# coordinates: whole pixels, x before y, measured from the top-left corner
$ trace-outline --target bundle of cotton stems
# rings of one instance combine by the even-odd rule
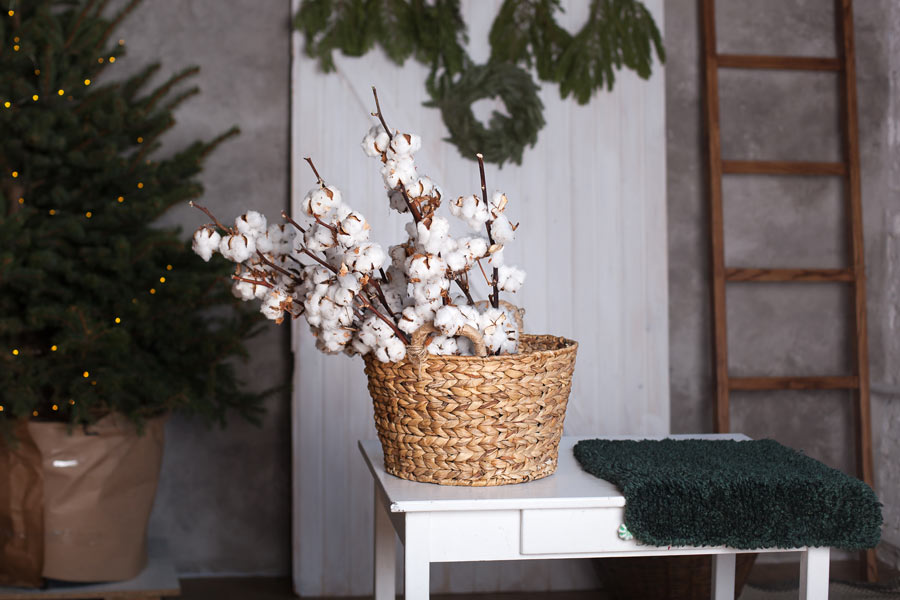
[[[269,223],[265,216],[252,210],[238,217],[233,226],[223,226],[207,208],[195,204],[214,221],[198,228],[193,237],[193,250],[207,262],[216,253],[235,263],[233,294],[245,301],[260,300],[262,314],[280,324],[286,316],[305,317],[321,352],[365,355],[371,352],[383,363],[404,360],[413,332],[430,323],[438,330],[427,339],[426,352],[437,355],[472,355],[472,341],[461,334],[466,326],[480,333],[488,351],[493,355],[517,353],[520,332],[514,315],[498,301],[500,292],[517,292],[526,278],[523,269],[504,263],[504,248],[514,240],[516,227],[506,217],[507,196],[498,190],[488,197],[482,158],[479,154],[481,191],[449,201],[449,212],[473,230],[471,235],[453,238],[449,221],[436,213],[445,197],[439,185],[419,173],[413,155],[422,148],[419,135],[389,130],[375,96],[379,124],[372,126],[361,143],[367,155],[379,161],[390,208],[412,218],[405,228],[409,239],[386,249],[370,239],[371,227],[365,216],[353,208],[339,189],[323,181],[311,159],[306,159],[318,182],[302,201],[302,216],[295,219],[282,212],[284,222]],[[474,268],[483,275],[491,289],[487,303],[473,300],[468,276]]]

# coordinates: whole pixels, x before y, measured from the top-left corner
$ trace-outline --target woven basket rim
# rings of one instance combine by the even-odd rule
[[[527,352],[519,352],[515,354],[491,355],[485,357],[454,355],[441,355],[427,354],[427,361],[472,362],[476,361],[487,362],[518,360],[524,357],[539,355],[549,355],[566,352],[575,352],[578,347],[578,342],[564,337],[547,334],[521,334],[519,339],[526,338],[552,338],[564,342],[563,346],[559,348],[542,350],[534,350]],[[408,357],[398,362],[381,363],[387,365],[397,365],[410,362]],[[364,360],[376,360],[373,353],[368,353],[363,356]]]

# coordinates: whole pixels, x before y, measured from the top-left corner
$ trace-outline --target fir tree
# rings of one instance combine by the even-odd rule
[[[125,53],[124,42],[112,38],[116,27],[140,1],[133,0],[111,19],[103,15],[104,1],[33,0],[9,3],[0,16],[0,408],[2,416],[57,419],[77,424],[90,422],[114,410],[137,421],[173,409],[223,422],[229,408],[251,418],[259,411],[260,396],[240,390],[231,359],[246,354],[242,341],[257,324],[256,316],[241,309],[222,283],[230,271],[225,261],[198,262],[178,230],[152,225],[169,207],[201,196],[202,188],[197,180],[204,158],[236,129],[209,141],[198,141],[164,158],[158,155],[160,137],[175,124],[172,110],[199,90],[182,86],[198,69],[185,69],[151,90],[146,83],[160,68],[156,63],[119,82],[104,76]]]

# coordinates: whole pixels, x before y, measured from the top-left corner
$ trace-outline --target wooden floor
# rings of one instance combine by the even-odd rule
[[[291,589],[291,582],[289,578],[204,578],[181,580],[182,590],[181,600],[287,600],[295,598]],[[606,595],[599,591],[579,591],[575,592],[553,592],[490,594],[434,595],[432,600],[603,600]],[[749,582],[764,586],[798,580],[799,575],[799,566],[790,564],[757,564],[751,573]],[[859,566],[855,563],[836,561],[831,563],[831,578],[849,581],[858,580]],[[900,575],[896,570],[880,564],[879,579],[884,582],[894,580]],[[367,600],[364,596],[352,600]]]

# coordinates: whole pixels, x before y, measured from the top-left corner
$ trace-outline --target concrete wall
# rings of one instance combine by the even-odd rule
[[[900,469],[895,459],[900,448],[900,427],[898,305],[900,298],[900,205],[897,194],[900,172],[897,156],[900,7],[888,0],[864,0],[855,3],[862,184],[869,297],[869,318],[876,488],[885,506],[885,541],[900,545]],[[702,72],[698,0],[668,0],[666,7],[669,240],[672,431],[677,432],[707,431],[712,429],[711,312],[709,298],[709,244],[702,106]],[[730,372],[737,375],[838,374],[847,372],[850,354],[846,351],[848,288],[833,284],[729,284],[728,300]],[[732,176],[724,178],[726,265],[837,267],[847,266],[840,181],[835,178]],[[734,159],[840,160],[837,79],[835,74],[735,71],[719,71],[723,156]],[[732,429],[756,436],[769,436],[803,450],[833,466],[853,472],[850,395],[843,392],[733,394]],[[718,0],[719,52],[835,56],[833,2],[831,0],[762,1]]]
[[[168,72],[189,63],[204,67],[198,81],[204,92],[178,111],[179,125],[168,137],[174,145],[239,124],[245,133],[212,155],[202,178],[208,189],[204,200],[229,219],[250,202],[272,213],[288,205],[289,39],[287,2],[242,0],[182,0],[145,3],[121,28],[131,55],[116,68],[160,58]],[[273,398],[262,430],[235,421],[223,432],[176,418],[168,425],[169,443],[152,528],[170,539],[180,570],[201,573],[232,572],[290,572],[288,399]],[[900,546],[900,393],[900,220],[898,146],[900,142],[900,9],[889,0],[858,0],[856,8],[864,211],[867,252],[877,489],[885,505],[886,541]],[[666,0],[668,166],[672,431],[710,431],[712,419],[708,285],[708,238],[703,151],[697,0]],[[789,264],[789,256],[809,266],[838,266],[843,246],[839,228],[839,188],[828,180],[758,178],[725,182],[728,258],[733,264]],[[845,299],[839,289],[803,285],[791,289],[762,287],[737,289],[729,298],[732,326],[732,369],[742,373],[832,372],[847,363],[840,347]],[[837,156],[833,76],[771,73],[722,76],[723,143],[728,156],[828,159]],[[733,428],[755,435],[771,435],[844,469],[852,468],[846,396],[839,393],[793,394],[735,398]],[[831,0],[761,1],[719,0],[721,49],[825,55],[833,53]],[[288,380],[287,330],[274,328],[253,342],[254,360],[242,370],[255,387]],[[203,220],[183,209],[170,217],[190,229]]]
[[[201,74],[193,80],[203,91],[176,111],[177,125],[166,137],[166,148],[177,148],[198,138],[210,138],[237,123],[243,132],[210,155],[201,178],[207,191],[200,202],[212,208],[221,219],[232,219],[251,205],[273,215],[288,206],[289,88],[290,77],[289,6],[287,1],[221,0],[144,1],[115,36],[125,39],[128,55],[111,68],[108,75],[117,77],[151,61],[161,61],[165,75],[189,65],[200,65]],[[290,399],[287,393],[269,399],[261,428],[233,418],[226,429],[208,428],[200,423],[177,417],[169,421],[162,477],[150,526],[152,534],[167,537],[178,569],[183,573],[252,573],[283,574],[290,573]],[[239,372],[250,388],[259,390],[290,381],[289,328],[271,325],[248,345],[253,357]],[[165,222],[181,224],[188,235],[207,218],[186,206],[169,212]]]

